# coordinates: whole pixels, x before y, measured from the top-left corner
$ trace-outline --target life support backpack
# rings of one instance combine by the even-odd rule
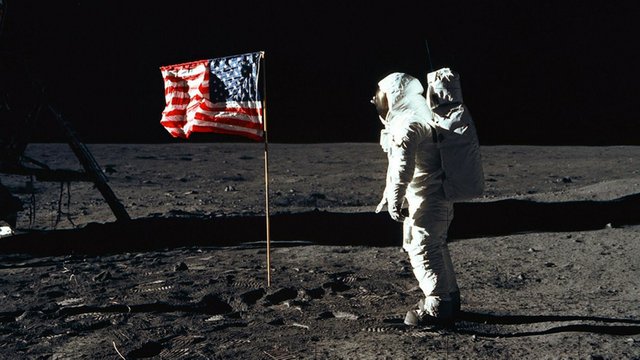
[[[434,130],[434,140],[437,144],[440,151],[442,166],[444,173],[443,185],[446,198],[452,201],[459,201],[471,199],[482,195],[484,191],[484,176],[479,143],[475,126],[469,111],[463,103],[459,75],[448,68],[442,68],[427,74],[428,87],[426,97],[427,102],[433,114],[433,123],[430,124]]]

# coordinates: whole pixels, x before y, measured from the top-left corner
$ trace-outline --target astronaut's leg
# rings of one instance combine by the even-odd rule
[[[430,232],[425,228],[413,225],[408,233],[412,236],[410,243],[403,246],[407,250],[414,273],[419,285],[425,296],[421,309],[418,309],[418,316],[426,315],[440,319],[449,319],[453,317],[449,286],[450,280],[444,259],[446,250],[442,244],[446,239],[442,236],[437,235],[442,231],[437,231],[438,225],[432,226],[432,231]]]
[[[460,312],[460,291],[458,286],[454,268],[451,258],[448,245],[446,241],[448,235],[445,235],[445,240],[442,245],[443,253],[443,260],[445,264],[445,268],[447,273],[447,279],[449,296],[450,296],[453,307],[454,314]],[[450,224],[453,218],[453,206],[451,203],[447,212],[447,220],[448,224]],[[447,230],[449,226],[449,225],[447,224]]]
[[[432,193],[428,198],[418,202],[419,208],[411,212],[412,216],[404,222],[404,249],[408,252],[415,276],[425,296],[418,309],[408,313],[404,322],[411,325],[420,323],[439,322],[448,323],[453,321],[454,312],[459,303],[459,292],[447,243],[447,234],[453,213],[453,204]]]

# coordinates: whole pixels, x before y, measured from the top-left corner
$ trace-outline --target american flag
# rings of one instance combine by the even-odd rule
[[[240,135],[256,140],[262,140],[264,136],[262,99],[258,85],[260,61],[263,55],[262,51],[220,58],[160,67],[164,79],[166,106],[162,114],[161,124],[174,137],[188,138],[192,132],[208,132]]]

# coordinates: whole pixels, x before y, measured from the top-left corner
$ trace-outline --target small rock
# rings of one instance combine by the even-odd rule
[[[360,317],[357,315],[345,312],[337,311],[335,312],[333,312],[334,317],[338,319],[355,320],[356,320]]]
[[[59,305],[54,302],[49,302],[42,307],[41,311],[46,314],[54,313],[55,312],[59,310]]]
[[[112,277],[111,273],[108,271],[102,271],[97,275],[93,277],[93,281],[105,281],[111,279]]]
[[[287,300],[293,299],[297,297],[298,293],[297,289],[290,287],[282,288],[269,295],[266,296],[265,299],[268,305],[272,305],[281,303]]]
[[[318,299],[323,297],[325,293],[324,289],[320,287],[316,288],[310,289],[304,289],[300,290],[300,292],[299,296],[302,298],[308,297],[312,299]]]
[[[555,265],[553,262],[548,262],[544,264],[546,267],[556,267],[556,263]]]
[[[240,298],[242,302],[248,305],[252,305],[256,303],[259,299],[263,297],[265,293],[265,290],[261,289],[254,289],[256,290],[251,290],[243,293],[239,295]]]
[[[215,315],[203,320],[206,322],[218,322],[224,320],[224,316],[222,315]]]
[[[71,306],[82,305],[82,304],[84,300],[83,298],[69,298],[55,303],[58,305],[61,306]]]
[[[572,179],[569,177],[563,177],[562,180],[563,183],[572,183]]]
[[[326,311],[321,313],[316,317],[317,320],[321,320],[326,319],[333,318],[335,317],[332,311]]]
[[[30,315],[31,315],[31,312],[29,311],[25,311],[19,316],[15,318],[16,323],[17,322],[21,322],[22,321]]]
[[[230,192],[237,191],[235,187],[233,186],[226,186],[224,191],[226,192]]]
[[[179,262],[181,263],[176,264],[174,268],[174,271],[183,271],[188,270],[188,266],[183,262]]]
[[[212,315],[217,315],[222,314],[229,313],[233,310],[230,305],[220,299],[220,297],[216,294],[211,293],[204,296],[196,305],[197,310],[205,314]]]
[[[611,223],[607,223],[605,226],[605,229],[612,229],[612,225]]]

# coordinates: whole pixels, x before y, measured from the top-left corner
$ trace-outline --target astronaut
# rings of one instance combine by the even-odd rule
[[[388,157],[386,184],[382,200],[375,211],[379,212],[386,206],[392,219],[403,223],[403,249],[408,253],[413,272],[425,297],[418,304],[416,308],[408,311],[404,319],[405,325],[452,326],[454,317],[460,306],[460,294],[447,244],[447,232],[453,217],[453,203],[445,198],[440,154],[435,136],[432,113],[423,94],[424,89],[419,80],[405,73],[392,73],[380,81],[375,95],[372,101],[385,128],[381,133],[381,144]],[[407,210],[402,209],[406,199]]]

